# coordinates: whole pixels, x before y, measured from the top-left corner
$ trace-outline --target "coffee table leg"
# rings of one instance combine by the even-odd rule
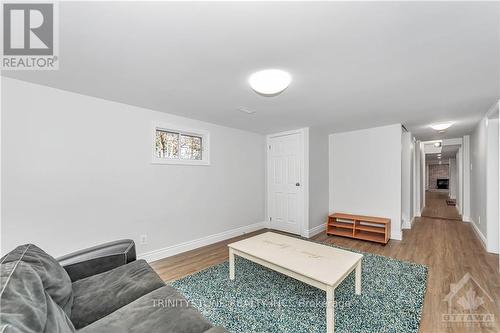
[[[230,247],[229,252],[229,276],[230,280],[234,280],[235,278],[235,260],[233,251]]]
[[[359,260],[359,262],[356,267],[355,270],[355,291],[356,295],[360,295],[361,293],[361,275],[362,267],[361,260]]]
[[[334,333],[334,323],[335,325],[334,318],[334,288],[329,286],[327,286],[326,291],[326,311],[327,329],[327,333]]]

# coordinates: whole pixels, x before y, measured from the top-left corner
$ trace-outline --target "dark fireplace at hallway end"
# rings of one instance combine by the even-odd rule
[[[441,179],[437,179],[437,184],[436,184],[438,189],[449,189],[449,179],[439,178]]]

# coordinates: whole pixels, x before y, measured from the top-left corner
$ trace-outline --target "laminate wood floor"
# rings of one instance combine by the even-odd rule
[[[417,219],[411,230],[403,230],[403,241],[391,241],[385,246],[373,243],[333,236],[328,236],[324,233],[314,236],[315,240],[404,260],[427,265],[429,270],[428,282],[420,328],[420,333],[500,332],[500,277],[498,264],[499,260],[498,255],[490,254],[486,252],[469,223],[453,220],[422,217]],[[267,230],[262,230],[187,252],[152,263],[153,268],[166,281],[177,279],[228,260],[227,244],[236,240],[246,238]],[[449,292],[451,285],[459,282],[468,272],[484,290],[485,294],[469,280],[461,292],[472,290],[476,293],[471,302],[475,300],[476,304],[484,302],[479,308],[480,312],[494,317],[490,327],[484,324],[456,322],[450,324],[442,319],[449,309],[444,299]],[[455,301],[454,309],[463,311]]]
[[[426,205],[422,212],[422,217],[433,217],[438,218],[449,219],[462,220],[457,210],[456,206],[447,206],[446,200],[448,197],[448,192],[444,192],[426,191]]]

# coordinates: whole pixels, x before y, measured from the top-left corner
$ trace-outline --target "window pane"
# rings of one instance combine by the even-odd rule
[[[202,160],[202,138],[197,136],[192,136],[180,134],[180,158],[190,160]]]
[[[156,131],[155,148],[155,153],[157,158],[163,158],[176,159],[179,157],[178,154],[179,134],[177,133],[165,131],[157,129]]]

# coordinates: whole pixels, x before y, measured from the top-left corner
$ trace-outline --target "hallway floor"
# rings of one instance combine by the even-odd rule
[[[342,237],[328,236],[324,233],[314,236],[315,240],[344,247],[351,248],[426,265],[429,269],[428,284],[425,297],[420,329],[421,333],[452,333],[500,332],[500,308],[498,304],[500,297],[500,278],[497,255],[490,254],[485,251],[469,223],[451,220],[422,217],[417,219],[412,229],[403,231],[403,241],[390,241],[386,246]],[[174,256],[152,263],[153,268],[165,280],[174,280],[228,260],[227,244],[238,239],[245,238],[267,230],[262,230]],[[443,320],[449,309],[444,299],[450,292],[451,285],[459,282],[468,272],[485,292],[484,294],[479,287],[474,287],[476,304],[483,302],[478,309],[483,313],[489,314],[493,321],[492,326],[482,323],[447,322]],[[453,309],[464,312],[456,303]],[[467,291],[472,288],[467,284],[463,289]]]
[[[500,277],[498,263],[498,255],[490,254],[486,252],[469,223],[453,220],[422,217],[417,219],[412,229],[403,231],[403,241],[391,241],[385,246],[343,238],[327,236],[323,234],[316,236],[317,240],[399,259],[427,265],[429,270],[428,283],[425,299],[420,329],[420,333],[430,333],[453,332],[459,333],[500,332]],[[479,326],[463,327],[466,323],[461,322],[451,323],[449,328],[442,318],[448,311],[447,303],[443,300],[450,291],[451,285],[459,282],[468,272],[486,292],[487,296],[481,295],[485,301],[483,312],[493,314],[495,319],[494,327]],[[480,291],[474,287],[475,292],[480,296]],[[488,295],[493,301],[488,300]]]
[[[462,220],[457,210],[457,206],[448,206],[446,202],[448,198],[448,192],[426,191],[426,205],[422,212],[422,217],[428,217],[448,219],[457,220]]]

